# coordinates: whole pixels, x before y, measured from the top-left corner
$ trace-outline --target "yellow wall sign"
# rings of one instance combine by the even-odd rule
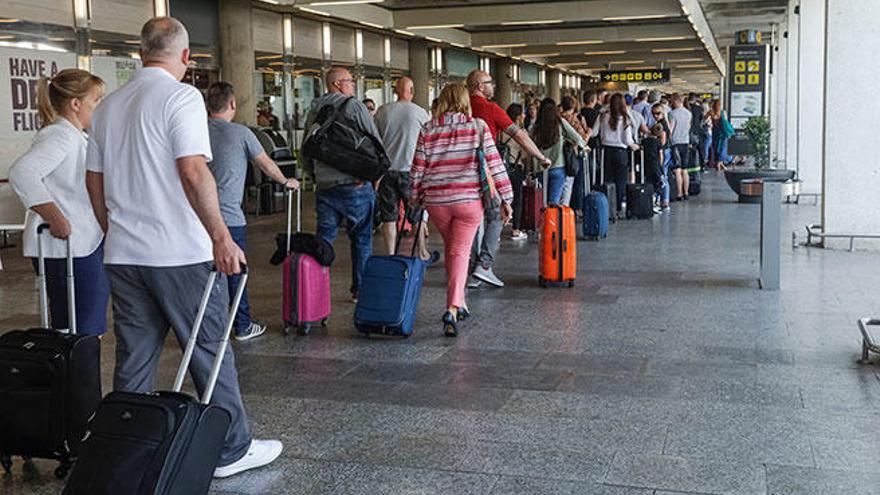
[[[745,75],[741,74],[736,74],[734,77],[734,83],[737,85],[741,85],[745,84],[746,78],[745,80]]]
[[[751,72],[758,72],[760,69],[760,62],[755,60],[753,61],[748,61],[748,71]]]
[[[668,81],[670,76],[669,69],[659,69],[655,70],[615,71],[604,71],[600,73],[600,80],[604,82],[664,82]]]
[[[745,61],[736,61],[735,64],[735,72],[745,72],[746,68],[746,64]]]
[[[760,75],[758,74],[749,74],[748,77],[748,84],[751,85],[756,85],[760,84]]]

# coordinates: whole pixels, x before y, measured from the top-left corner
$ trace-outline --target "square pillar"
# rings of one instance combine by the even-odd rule
[[[798,62],[799,66],[797,79],[798,95],[797,169],[799,178],[803,181],[802,192],[819,192],[821,188],[822,162],[822,132],[824,104],[823,100],[825,44],[825,0],[800,0],[798,20],[799,24]]]

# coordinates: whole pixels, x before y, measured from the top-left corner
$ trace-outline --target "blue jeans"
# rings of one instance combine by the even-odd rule
[[[671,164],[672,158],[672,150],[668,148],[663,150],[662,151],[663,155],[662,172],[662,178],[664,184],[662,194],[662,201],[664,204],[669,202],[670,196],[670,186],[668,178],[669,170]]]
[[[372,222],[375,205],[375,192],[369,183],[358,186],[352,185],[344,185],[316,192],[317,235],[332,245],[337,235],[339,227],[344,223],[347,229],[351,248],[352,270],[352,282],[350,290],[354,295],[358,291],[366,262],[372,253]]]
[[[709,161],[710,153],[710,149],[712,141],[712,136],[707,134],[702,139],[700,144],[703,162],[699,165],[703,166]]]
[[[235,316],[234,325],[234,330],[236,334],[240,334],[249,328],[251,321],[249,310],[248,293],[245,287],[240,304]],[[237,226],[235,227],[228,227],[233,240],[243,251],[247,251],[247,241],[246,226]],[[242,276],[240,275],[231,275],[227,277],[228,290],[231,304]]]
[[[548,168],[547,187],[547,200],[548,204],[560,204],[562,193],[566,178],[565,169],[564,167]]]
[[[728,145],[729,137],[724,137],[718,136],[714,138],[713,146],[714,144],[715,157],[716,161],[720,161],[726,164],[732,162],[732,157],[728,153]]]
[[[100,335],[106,333],[107,323],[107,310],[110,291],[109,283],[104,271],[103,258],[103,241],[93,253],[85,257],[74,258],[75,313],[77,322],[77,333],[85,335]],[[67,286],[67,270],[66,259],[47,258],[45,262],[47,291],[49,307],[50,326],[55,329],[69,329]],[[36,273],[38,264],[36,258],[31,259]]]

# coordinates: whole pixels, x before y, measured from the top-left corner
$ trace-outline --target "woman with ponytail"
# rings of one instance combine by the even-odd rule
[[[103,97],[105,83],[98,77],[80,69],[65,69],[52,78],[43,78],[38,87],[38,106],[42,127],[35,137],[31,148],[14,163],[9,173],[10,182],[23,204],[34,213],[28,216],[24,233],[24,255],[32,258],[35,270],[38,240],[36,229],[41,223],[48,223],[52,238],[41,240],[45,257],[51,327],[58,329],[68,329],[66,274],[66,247],[63,239],[69,239],[74,262],[77,331],[82,334],[99,335],[105,332],[109,286],[103,270],[103,232],[93,212],[85,184],[86,131],[89,127],[93,111]]]

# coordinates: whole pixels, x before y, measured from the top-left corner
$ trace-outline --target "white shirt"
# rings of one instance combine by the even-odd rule
[[[671,127],[671,145],[685,145],[690,143],[690,133],[692,114],[690,110],[680,107],[669,111],[668,116]]]
[[[593,130],[593,136],[597,133],[601,136],[601,145],[612,147],[625,148],[634,143],[632,129],[632,122],[624,119],[620,116],[616,129],[612,129],[610,125],[611,113],[602,113],[594,125]]]
[[[94,215],[85,184],[85,160],[87,143],[86,136],[65,118],[59,118],[56,122],[43,128],[36,134],[31,148],[15,162],[9,172],[10,183],[26,208],[48,203],[55,203],[67,219],[71,227],[71,252],[74,257],[84,257],[93,253],[103,238],[103,233]],[[23,238],[24,256],[37,257],[37,226],[45,222],[41,216],[32,211],[27,216]],[[46,231],[43,235],[43,252],[47,258],[65,258],[67,251],[65,242],[54,238]]]
[[[208,162],[212,159],[206,112],[202,96],[196,88],[179,82],[168,72],[160,68],[139,69],[131,81],[104,99],[95,111],[90,135],[86,165],[89,171],[103,173],[105,199],[108,212],[108,229],[105,246],[105,263],[161,267],[189,265],[209,261],[213,258],[211,239],[186,198],[175,160],[186,156],[203,155]]]

